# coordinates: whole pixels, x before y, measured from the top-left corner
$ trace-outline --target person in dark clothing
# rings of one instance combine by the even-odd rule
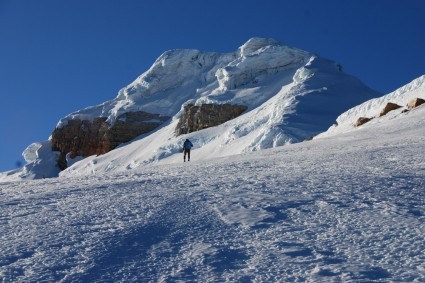
[[[186,159],[186,153],[188,156],[188,161],[190,161],[190,151],[193,146],[193,144],[189,141],[191,140],[187,139],[186,140],[183,145],[184,161],[185,163]]]

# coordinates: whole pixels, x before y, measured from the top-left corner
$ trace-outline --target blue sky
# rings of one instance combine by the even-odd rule
[[[24,162],[20,153],[32,142],[47,140],[60,118],[74,111],[115,98],[120,88],[125,86],[150,67],[157,57],[166,50],[180,48],[191,48],[206,51],[229,52],[235,50],[251,37],[272,37],[293,46],[339,62],[347,72],[357,77],[370,87],[384,93],[390,92],[425,73],[425,0],[295,0],[291,1],[277,0],[245,1],[215,0],[146,1],[140,0],[72,0],[0,0],[0,89],[1,97],[0,126],[1,139],[0,152],[0,171],[14,169],[18,161]]]

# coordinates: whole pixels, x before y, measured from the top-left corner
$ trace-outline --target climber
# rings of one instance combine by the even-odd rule
[[[187,139],[186,140],[183,145],[184,161],[185,163],[186,159],[186,153],[188,156],[188,161],[190,161],[190,151],[193,146],[193,144],[189,141],[191,140]]]

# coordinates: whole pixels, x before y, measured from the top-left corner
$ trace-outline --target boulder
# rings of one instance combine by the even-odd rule
[[[401,108],[401,106],[397,104],[389,102],[390,103],[387,103],[383,110],[380,112],[379,117],[386,115],[389,112],[395,110],[399,108]]]
[[[407,106],[410,110],[411,109],[418,107],[420,105],[421,105],[425,103],[425,100],[420,98],[415,98],[408,102]]]
[[[355,123],[355,127],[358,127],[370,121],[371,119],[372,121],[372,118],[362,117],[360,117]]]
[[[74,119],[68,120],[66,125],[53,131],[51,139],[52,143],[52,150],[60,152],[60,157],[58,161],[59,168],[63,170],[67,168],[66,156],[69,152],[72,159],[78,156],[87,157],[93,155],[98,155],[106,153],[116,148],[119,144],[127,142],[142,134],[147,133],[153,130],[171,117],[139,111],[140,112],[128,112],[123,114],[118,117],[113,125],[108,124],[105,117],[96,118],[92,121],[86,120]]]
[[[201,130],[206,128],[213,127],[219,125],[236,117],[242,114],[248,107],[243,105],[219,104],[203,104],[199,106],[195,106],[194,104],[189,104],[184,107],[184,111],[179,121],[175,131],[176,136],[193,132]]]

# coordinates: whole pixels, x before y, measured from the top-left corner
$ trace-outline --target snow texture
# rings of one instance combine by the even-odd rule
[[[202,97],[198,101],[205,103],[226,103],[238,101],[238,104],[250,105],[250,109],[242,115],[221,125],[185,135],[175,137],[175,131],[178,121],[176,118],[153,133],[143,136],[104,155],[89,157],[61,172],[61,176],[70,176],[124,171],[141,166],[160,164],[180,163],[182,158],[178,153],[185,139],[189,137],[197,151],[197,158],[204,160],[286,145],[292,143],[303,141],[326,130],[335,120],[342,111],[354,105],[354,101],[362,101],[376,93],[363,85],[360,81],[341,72],[334,62],[314,56],[303,67],[295,69],[280,71],[272,76],[268,76],[261,86],[255,84],[250,87]]]
[[[339,133],[356,130],[354,124],[357,119],[361,117],[373,118],[374,119],[363,126],[366,127],[372,124],[380,123],[384,120],[385,122],[389,117],[391,118],[398,117],[402,111],[406,110],[408,102],[416,98],[420,98],[425,99],[425,74],[404,86],[391,93],[378,98],[369,100],[341,114],[337,119],[337,125],[332,126],[328,131],[319,135],[318,137],[330,136]],[[384,117],[380,118],[379,114],[386,104],[392,102],[403,107],[390,112]]]
[[[60,171],[59,167],[57,165],[57,161],[59,157],[59,152],[52,151],[52,146],[50,141],[46,141],[42,142],[37,142],[32,144],[27,147],[23,153],[23,157],[24,157],[27,163],[23,168],[10,171],[4,173],[0,173],[0,181],[5,180],[14,180],[19,179],[23,180],[28,179],[39,179],[46,178],[57,177]]]
[[[161,163],[165,164],[181,162],[179,151],[184,140],[188,137],[199,150],[199,154],[204,160],[275,147],[306,140],[328,129],[342,112],[368,99],[382,95],[365,86],[357,79],[343,72],[341,66],[334,62],[295,48],[290,47],[273,39],[252,38],[233,53],[222,54],[195,50],[170,50],[161,55],[150,68],[132,83],[121,90],[116,98],[110,101],[72,113],[59,121],[58,127],[65,125],[69,119],[82,119],[91,120],[97,117],[106,117],[108,122],[112,123],[122,114],[129,111],[144,111],[173,117],[161,127],[126,144],[105,155],[89,157],[79,162],[80,159],[69,161],[69,169],[60,174],[65,176],[107,172],[118,172],[142,166]],[[222,104],[227,103],[244,105],[249,108],[240,116],[219,126],[178,137],[175,136],[175,129],[183,107],[189,103],[199,105],[205,103]],[[57,165],[41,163],[38,159],[30,158],[26,166],[36,173],[45,170],[58,174]],[[9,180],[45,176],[17,170],[0,175],[0,179]]]
[[[97,117],[105,117],[109,123],[113,123],[121,114],[131,111],[142,111],[173,117],[168,122],[158,129],[133,141],[125,150],[119,149],[99,157],[90,157],[80,162],[70,162],[71,167],[62,175],[88,174],[86,173],[121,171],[160,162],[171,163],[179,163],[182,159],[177,157],[182,141],[187,138],[192,140],[196,148],[201,148],[199,155],[203,160],[269,148],[302,141],[327,130],[341,113],[366,100],[381,95],[365,86],[357,79],[343,72],[341,66],[334,62],[295,48],[290,47],[273,39],[253,38],[244,44],[235,52],[223,54],[193,50],[170,50],[161,55],[150,68],[132,83],[121,90],[116,98],[110,101],[72,113],[59,121],[58,128],[66,125],[69,119],[91,120]],[[175,138],[175,129],[183,108],[189,103],[199,105],[204,103],[245,105],[249,108],[240,116],[220,126]],[[32,160],[31,167],[36,171],[46,170],[50,172],[57,171],[55,167],[49,167]],[[17,179],[31,175],[18,170],[8,173],[8,180]]]
[[[413,110],[354,131],[277,148],[206,160],[199,159],[200,148],[192,151],[194,162],[174,164],[158,164],[120,172],[50,179],[0,183],[0,281],[5,282],[425,282],[425,157],[423,149],[425,145],[425,104]],[[198,141],[211,135],[197,134]],[[121,147],[132,151],[131,144]]]

